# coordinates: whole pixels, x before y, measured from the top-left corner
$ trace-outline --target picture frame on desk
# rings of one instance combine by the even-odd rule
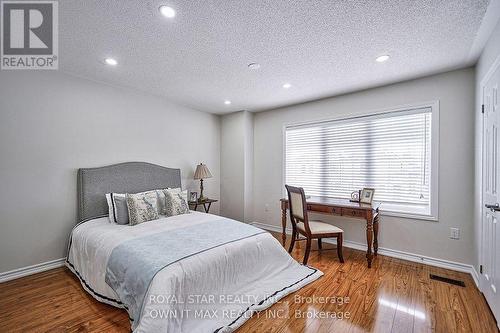
[[[370,204],[372,203],[375,190],[374,188],[365,188],[361,191],[360,202],[361,203]]]
[[[198,193],[196,191],[192,191],[191,193],[190,191],[189,200],[191,202],[197,202],[198,200]]]
[[[357,190],[359,191],[353,191],[351,194],[351,196],[350,201],[353,202],[360,202],[361,194],[362,190]]]

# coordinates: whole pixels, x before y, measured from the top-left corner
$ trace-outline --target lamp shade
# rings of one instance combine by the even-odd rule
[[[204,179],[211,178],[212,176],[207,166],[202,163],[198,164],[200,165],[197,165],[194,175],[194,179]]]

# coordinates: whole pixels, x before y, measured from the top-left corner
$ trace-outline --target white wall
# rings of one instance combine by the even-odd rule
[[[479,252],[481,229],[482,196],[481,192],[482,176],[482,125],[483,117],[481,111],[482,99],[481,82],[494,63],[500,56],[500,20],[493,31],[480,57],[476,66],[476,79],[475,124],[475,173],[474,204],[475,246],[475,252],[474,264],[478,273],[480,264]]]
[[[254,221],[280,226],[280,213],[279,200],[283,194],[283,124],[320,119],[334,118],[341,115],[354,115],[377,109],[385,109],[402,105],[440,100],[439,221],[437,222],[383,216],[380,223],[379,246],[391,249],[469,264],[474,262],[473,245],[473,198],[474,150],[473,140],[474,130],[474,70],[470,68],[331,98],[259,113],[254,116]],[[362,221],[316,215],[316,219],[333,222],[345,230],[345,239],[366,244],[365,225]],[[450,227],[460,227],[462,232],[461,240],[453,240],[449,238]]]
[[[248,222],[252,221],[253,202],[253,114],[247,111],[241,111],[221,116],[221,123],[221,215],[241,221]]]
[[[244,131],[243,112],[235,112],[221,117],[221,160],[220,164],[221,172],[221,182],[220,186],[221,194],[221,215],[230,218],[242,221],[244,218],[244,186],[245,180],[242,174],[244,167]]]
[[[181,169],[183,186],[195,191],[200,184],[192,179],[195,167],[201,161],[208,165],[214,177],[205,181],[207,196],[219,198],[220,128],[220,117],[172,104],[161,98],[81,79],[55,72],[1,71],[0,79],[0,272],[61,258],[65,256],[68,236],[76,221],[76,172],[79,167],[97,167],[125,161],[144,161]],[[216,204],[212,212],[219,212]]]
[[[244,113],[244,156],[244,177],[245,181],[244,194],[245,201],[244,202],[244,217],[243,221],[248,223],[253,221],[253,216],[253,179],[254,149],[254,139],[253,132],[254,124],[253,122],[254,114],[246,111]]]

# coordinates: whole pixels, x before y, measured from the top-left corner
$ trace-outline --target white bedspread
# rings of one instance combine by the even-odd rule
[[[162,269],[154,278],[146,296],[141,321],[133,324],[134,332],[231,332],[240,326],[256,311],[263,310],[290,293],[317,279],[322,275],[320,271],[298,264],[272,235],[265,233],[217,247],[182,260]],[[147,235],[206,222],[222,218],[218,216],[197,212],[157,220],[134,226],[110,224],[107,218],[96,219],[77,225],[72,234],[67,265],[80,279],[84,288],[98,300],[119,307],[124,307],[116,294],[105,282],[106,266],[113,249],[124,241]],[[169,250],[169,244],[165,244],[165,251]]]

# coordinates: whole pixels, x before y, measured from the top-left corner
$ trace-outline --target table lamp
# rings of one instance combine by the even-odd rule
[[[196,168],[194,175],[194,179],[196,180],[200,179],[200,192],[199,201],[202,202],[206,200],[206,199],[203,195],[203,180],[209,178],[213,177],[212,176],[207,166],[202,163],[200,163]]]

